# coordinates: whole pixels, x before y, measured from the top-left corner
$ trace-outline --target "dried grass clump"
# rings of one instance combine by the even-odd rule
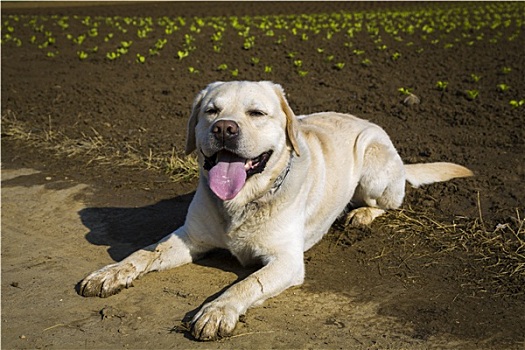
[[[172,181],[189,181],[198,178],[199,170],[197,159],[193,156],[186,157],[176,153],[174,149],[163,154],[154,154],[151,150],[147,156],[143,154],[130,144],[119,145],[110,145],[98,131],[92,128],[92,135],[82,134],[82,138],[76,139],[71,139],[58,130],[53,130],[51,121],[37,130],[33,130],[25,123],[17,119],[13,112],[8,110],[2,116],[2,136],[15,140],[21,141],[28,145],[49,151],[52,155],[60,157],[84,157],[88,165],[94,162],[101,164],[113,164],[119,166],[127,166],[139,168],[154,169],[169,174]]]
[[[199,165],[196,157],[192,155],[182,157],[177,154],[173,148],[171,153],[162,155],[154,155],[151,151],[146,163],[148,168],[158,169],[170,175],[170,177],[174,182],[189,181],[199,178]]]
[[[476,218],[459,217],[452,223],[443,223],[427,215],[408,208],[390,212],[378,220],[380,224],[391,229],[396,235],[399,240],[407,239],[411,242],[418,241],[432,248],[435,255],[449,255],[455,252],[459,252],[469,271],[471,282],[483,289],[490,289],[498,293],[525,294],[525,219],[521,217],[518,209],[514,217],[510,218],[508,222],[498,224],[491,228],[487,228],[479,209],[480,216]],[[421,252],[422,256],[428,256],[428,252]],[[405,237],[400,237],[402,233],[409,233]]]

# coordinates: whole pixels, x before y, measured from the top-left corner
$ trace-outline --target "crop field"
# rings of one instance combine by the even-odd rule
[[[256,75],[272,77],[271,73],[290,74],[294,72],[300,77],[324,72],[331,69],[339,71],[354,65],[366,67],[390,60],[393,64],[403,57],[421,54],[426,50],[443,49],[452,53],[459,46],[475,46],[484,43],[496,44],[502,41],[519,41],[523,25],[523,5],[518,2],[499,2],[470,7],[460,4],[429,4],[418,10],[392,10],[311,14],[251,16],[185,17],[58,15],[41,16],[31,15],[7,15],[2,18],[2,45],[10,47],[26,46],[46,57],[58,59],[62,62],[76,59],[87,62],[116,61],[135,62],[141,64],[154,64],[174,59],[179,61],[175,68],[190,74],[217,71],[218,78],[233,79]],[[447,88],[447,81],[434,81],[436,89],[444,92]],[[465,71],[476,84],[481,77],[475,71]],[[502,65],[498,73],[506,75],[512,72],[512,68]],[[493,89],[504,93],[508,88],[503,81]],[[508,100],[512,107],[523,106],[523,100]],[[264,54],[269,47],[278,52],[269,57]],[[470,93],[465,96],[472,101],[478,94]],[[202,61],[203,56],[214,59]]]
[[[525,161],[525,2],[238,2],[206,3],[206,10],[192,2],[136,3],[126,5],[30,6],[2,3],[1,32],[2,88],[2,172],[31,168],[43,174],[2,181],[2,257],[2,343],[9,348],[64,347],[205,348],[211,345],[194,342],[179,324],[209,296],[246,275],[232,258],[220,252],[200,265],[146,276],[135,287],[109,299],[87,299],[76,295],[75,286],[87,273],[163,236],[182,223],[200,171],[193,156],[183,156],[187,120],[194,96],[209,83],[220,80],[270,80],[282,85],[296,115],[330,110],[349,113],[383,126],[406,163],[452,161],[471,168],[475,177],[408,190],[403,207],[380,218],[370,228],[348,228],[336,221],[324,241],[306,253],[307,279],[305,285],[269,300],[263,307],[250,310],[233,337],[210,346],[220,348],[523,348],[525,340]],[[66,202],[41,218],[43,223],[72,210],[71,226],[77,221],[77,229],[57,234],[65,224],[25,227],[33,221],[18,218],[33,212],[10,209],[10,190],[40,186],[60,193],[82,183],[90,189],[73,195],[75,205]],[[56,307],[56,300],[64,300],[67,310]],[[62,249],[52,250],[58,239]]]

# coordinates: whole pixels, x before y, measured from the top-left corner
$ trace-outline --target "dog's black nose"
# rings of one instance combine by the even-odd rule
[[[231,120],[219,120],[214,124],[212,128],[212,132],[215,138],[220,141],[224,142],[225,141],[229,141],[235,139],[239,134],[239,125],[235,122]]]

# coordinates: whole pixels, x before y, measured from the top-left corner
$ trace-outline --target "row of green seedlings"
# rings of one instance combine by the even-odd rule
[[[433,11],[401,13],[394,11],[349,14],[277,16],[229,17],[195,18],[189,28],[191,33],[200,33],[202,27],[210,26],[214,31],[212,38],[214,51],[221,52],[223,34],[227,27],[233,27],[244,39],[242,47],[247,50],[255,47],[255,35],[249,34],[252,27],[263,31],[266,36],[275,36],[275,30],[286,30],[306,41],[310,34],[319,35],[324,30],[324,39],[329,40],[336,34],[344,30],[349,38],[364,30],[373,38],[379,49],[386,50],[387,46],[382,43],[380,32],[392,35],[396,41],[404,41],[399,32],[409,35],[413,35],[418,30],[423,33],[421,38],[426,39],[426,35],[439,31],[449,33],[458,27],[458,13],[462,16],[464,30],[480,29],[490,25],[491,29],[510,26],[514,22],[519,30],[523,23],[523,18],[508,16],[494,16],[493,21],[482,21],[476,12],[498,13],[495,6],[467,11],[462,7],[447,11],[445,15],[440,12],[433,13]],[[165,34],[171,34],[186,25],[186,21],[180,17],[176,21],[163,17],[156,22],[150,17],[142,18],[122,17],[94,18],[87,16],[81,20],[83,25],[89,28],[88,32],[79,35],[74,38],[70,33],[68,37],[80,46],[87,36],[96,37],[101,20],[107,25],[115,28],[125,34],[129,30],[121,24],[138,27],[136,36],[140,39],[146,38],[154,30],[155,24],[164,27]],[[178,52],[179,60],[186,57],[196,48],[192,44],[194,40],[192,34],[185,34],[184,48]],[[126,45],[121,45],[115,53],[109,53],[108,59],[115,59],[126,52]],[[57,18],[57,25],[64,30],[68,29],[67,17]],[[476,15],[477,22],[472,25],[467,16],[472,12]],[[43,31],[43,24],[36,24],[34,17],[31,24],[38,30]],[[286,35],[279,35],[275,43],[280,44],[286,40]],[[3,39],[13,31],[13,27],[7,23],[8,32]],[[145,60],[145,56],[140,54],[137,58],[142,64]],[[79,56],[86,58],[86,51],[80,49]],[[47,44],[55,44],[54,40],[49,35]],[[432,16],[439,16],[440,21],[436,21]],[[463,32],[463,36],[470,36],[469,32]],[[97,52],[97,46],[90,51]],[[501,12],[510,9],[500,8]],[[21,45],[19,38],[16,45]],[[408,42],[408,47],[414,43]],[[111,39],[110,35],[104,39]],[[484,39],[479,36],[478,40]]]
[[[74,36],[71,34],[67,34],[67,38],[77,45],[82,45],[87,37],[98,37],[98,22],[91,22],[90,17],[86,17],[82,23],[86,25],[95,25],[85,34]],[[244,50],[248,50],[254,46],[254,36],[248,36],[250,27],[240,25],[235,17],[232,21],[232,27],[242,30],[238,34],[247,38],[243,45]],[[106,52],[106,58],[112,61],[128,53],[130,47],[133,41],[121,41],[119,47],[114,51]],[[187,57],[190,51],[196,50],[194,44],[195,38],[189,34],[185,34],[184,39],[183,50],[179,50],[177,53],[179,60]],[[157,55],[167,43],[167,39],[163,38],[157,40],[154,47],[149,50],[150,56]],[[88,58],[91,53],[98,53],[98,45],[87,51],[78,49],[77,54],[80,60],[84,60]],[[297,73],[301,76],[306,76],[308,72],[301,69],[303,60],[293,59],[294,66],[297,68]],[[47,39],[39,48],[43,48],[50,44],[55,44],[55,39],[51,36],[51,32],[45,31]],[[222,38],[222,31],[217,31],[212,36],[212,40],[216,41]],[[142,63],[146,62],[146,56],[137,52],[137,62]],[[333,64],[334,68],[340,70],[345,66],[345,62],[337,62]],[[113,33],[108,33],[104,38],[104,42],[109,42],[113,37]],[[365,58],[361,62],[362,66],[367,66],[371,65],[371,61]],[[62,24],[61,28],[65,29],[69,26],[63,22],[63,18],[57,22]],[[352,51],[356,55],[361,55],[365,51],[356,49]],[[268,65],[263,68],[265,73],[271,72],[272,68]],[[400,57],[400,53],[394,53],[391,60],[396,60]],[[334,59],[334,55],[328,55],[326,59],[329,63]],[[198,73],[197,69],[189,66],[189,71],[193,73]],[[126,30],[119,26],[119,22],[114,23],[121,31],[126,32]],[[54,57],[55,52],[48,52],[48,57]],[[288,58],[294,58],[295,53],[288,53]],[[318,48],[317,53],[323,53],[324,49]],[[237,71],[233,70],[231,75],[236,76]],[[35,36],[33,36],[30,42],[35,43]],[[170,25],[167,30],[173,30],[173,25]],[[213,50],[220,51],[215,44]],[[199,30],[192,26],[193,31],[199,32]],[[219,26],[215,27],[224,30],[224,26]],[[351,47],[352,43],[345,43],[345,45]],[[42,26],[39,26],[37,30],[42,31]],[[198,26],[204,26],[201,22]],[[152,30],[144,30],[146,33]],[[270,32],[266,35],[272,35]]]
[[[87,37],[98,37],[98,22],[90,22],[90,17],[86,17],[82,22],[87,26],[90,24],[94,26],[87,33],[75,37],[71,34],[67,34],[67,38],[77,45],[81,45]],[[248,36],[250,28],[239,23],[235,17],[232,21],[232,26],[239,30],[239,35],[249,38],[242,47],[247,50],[254,46],[254,41],[252,36]],[[114,60],[123,55],[127,54],[133,41],[122,41],[116,51],[108,52],[105,57],[109,60]],[[178,51],[178,58],[181,60],[189,55],[189,52],[196,49],[194,44],[195,38],[190,34],[184,34],[184,46],[185,50]],[[153,48],[149,49],[149,56],[158,55],[168,41],[165,37],[157,40]],[[295,58],[295,53],[291,52],[287,56],[293,60],[293,64],[297,72],[301,76],[306,76],[308,72],[302,69],[302,60]],[[216,41],[223,37],[222,36],[225,26],[216,25],[214,28],[223,30],[215,32],[212,36],[212,40]],[[476,99],[479,93],[477,90],[468,90],[464,93],[470,101]],[[142,38],[146,36],[150,32],[154,30],[147,27],[138,31],[138,36]],[[190,31],[200,33],[199,27],[203,27],[205,23],[197,21],[198,26],[191,24]],[[55,42],[50,32],[45,31],[47,39],[42,47]],[[83,60],[87,59],[89,55],[86,51],[80,49],[77,53],[79,58]],[[165,32],[170,33],[174,30],[179,29],[172,22],[165,28]],[[336,69],[341,70],[345,67],[345,62],[336,62],[332,65]],[[61,18],[57,22],[62,29],[67,29],[69,25]],[[146,56],[137,53],[137,62],[142,63],[146,62]],[[397,61],[402,55],[398,52],[394,52],[391,56],[392,61]],[[367,66],[371,65],[371,61],[366,58],[361,61],[362,66]],[[110,41],[113,37],[113,33],[108,33],[104,38],[104,42]],[[363,50],[355,49],[351,52],[357,56],[364,54]],[[115,26],[123,33],[128,32],[116,21]],[[144,23],[152,23],[151,19],[139,19],[140,26]],[[269,73],[273,70],[271,66],[267,65],[263,68],[265,73]],[[238,69],[235,69],[230,72],[234,78],[238,75]],[[498,89],[503,91],[508,87],[504,84],[499,84]],[[189,67],[190,73],[198,73],[199,71],[193,67]],[[330,62],[335,57],[332,55],[328,55],[326,60]],[[35,43],[37,37],[33,36],[30,38],[31,43]],[[99,50],[97,45],[90,51],[95,53]],[[36,27],[38,31],[44,31],[43,26]],[[14,29],[8,25],[8,32],[12,33]],[[224,65],[219,65],[218,70],[225,70]],[[267,29],[268,25],[259,25],[260,28]],[[317,53],[323,53],[324,49],[318,48]],[[131,20],[125,18],[124,20],[128,25]],[[252,63],[257,64],[256,58],[252,58]],[[351,47],[352,43],[345,43],[345,46]],[[182,19],[179,19],[179,24],[185,24]],[[32,25],[36,26],[36,22],[33,18]],[[513,105],[521,101],[511,101]],[[303,40],[307,40],[306,36],[302,35]],[[332,22],[331,29],[336,28]],[[52,51],[47,54],[52,57]],[[270,32],[266,35],[273,35]],[[113,23],[111,22],[106,19],[106,22]]]
[[[399,93],[405,96],[403,101],[406,105],[410,105],[417,104],[420,102],[419,98],[414,94],[412,89],[403,87],[398,88]],[[462,91],[462,95],[469,101],[475,101],[479,96],[479,89],[471,89]],[[438,81],[435,85],[436,90],[437,90],[444,94],[448,91],[449,83],[446,81]],[[509,101],[509,105],[515,108],[525,106],[525,99],[515,100],[517,99],[512,99]],[[496,84],[496,90],[500,93],[504,93],[510,90],[510,86],[504,83]],[[476,74],[472,73],[470,77],[471,82],[475,83],[479,82],[482,77]],[[508,67],[502,67],[501,73],[505,75],[511,72],[512,68]]]

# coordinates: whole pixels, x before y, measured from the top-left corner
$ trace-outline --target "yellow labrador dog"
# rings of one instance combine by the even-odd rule
[[[151,271],[163,270],[191,262],[215,248],[226,248],[243,264],[261,264],[262,268],[232,286],[216,299],[204,305],[192,320],[192,334],[199,340],[211,340],[231,334],[240,318],[248,309],[292,286],[302,284],[304,277],[303,253],[319,241],[349,204],[354,208],[348,215],[350,222],[356,225],[367,225],[387,209],[400,207],[404,196],[406,180],[414,186],[473,175],[470,170],[452,163],[439,163],[404,165],[387,134],[379,126],[347,114],[327,112],[297,117],[289,107],[281,86],[268,82],[243,82],[214,82],[199,93],[194,101],[189,122],[186,153],[197,152],[200,166],[200,181],[184,225],[157,243],[141,249],[122,261],[93,272],[81,282],[80,293],[85,296],[107,297],[131,285],[133,280]]]

